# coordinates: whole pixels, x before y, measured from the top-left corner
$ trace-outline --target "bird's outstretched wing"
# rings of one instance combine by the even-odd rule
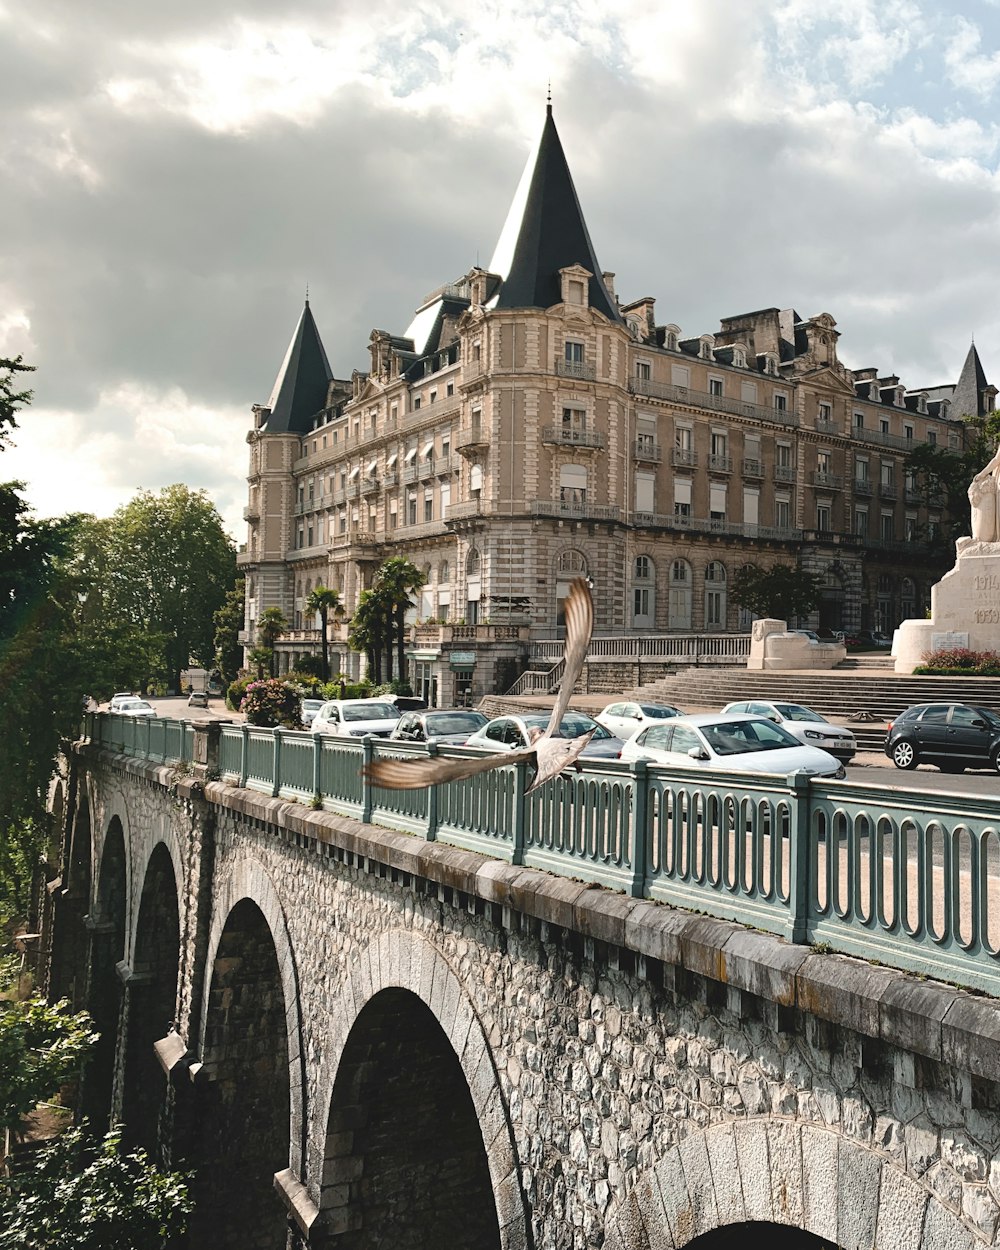
[[[413,789],[465,779],[511,763],[526,761],[534,762],[535,752],[533,748],[521,751],[506,752],[482,758],[444,758],[434,757],[409,760],[391,759],[376,760],[362,770],[364,776],[375,785],[387,789]]]
[[[570,585],[569,591],[563,605],[566,630],[564,652],[565,668],[546,733],[555,736],[568,707],[571,695],[581,674],[593,629],[593,604],[588,582],[582,578],[574,578]]]

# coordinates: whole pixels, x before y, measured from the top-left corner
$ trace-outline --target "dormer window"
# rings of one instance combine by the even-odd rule
[[[879,388],[877,382],[872,382],[869,387],[869,399],[879,402],[880,398]]]
[[[665,327],[664,334],[664,346],[666,350],[678,352],[680,329],[677,325],[672,324]]]
[[[742,368],[746,368],[746,353],[742,347],[733,347],[733,363],[735,367]]]
[[[927,398],[925,394],[922,394],[917,397],[917,412],[925,415],[927,411]]]
[[[591,274],[586,269],[579,265],[575,265],[560,271],[562,294],[562,303],[577,307],[586,307],[589,303],[589,292],[588,285]]]
[[[699,358],[706,360],[713,360],[712,353],[715,339],[711,336],[702,336],[699,342]]]
[[[895,405],[900,407],[904,406],[904,392],[902,387],[896,388],[895,395]]]

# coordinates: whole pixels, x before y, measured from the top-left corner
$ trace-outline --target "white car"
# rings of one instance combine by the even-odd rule
[[[684,715],[683,711],[671,705],[629,701],[609,704],[603,711],[596,715],[595,719],[612,733],[623,740],[633,736],[643,728],[666,719]]]
[[[118,711],[123,701],[133,701],[139,697],[133,691],[115,693],[112,697],[109,704],[109,710],[113,712]]]
[[[119,714],[136,717],[157,717],[157,711],[147,701],[131,696],[127,699],[120,699],[117,707],[111,709]]]
[[[346,699],[325,702],[313,718],[310,727],[312,733],[342,736],[373,736],[387,738],[400,718],[400,711],[392,704],[380,699]]]
[[[303,698],[301,702],[301,717],[302,723],[305,728],[309,728],[315,717],[324,705],[324,701],[320,699],[307,698]]]
[[[857,751],[857,742],[853,733],[845,727],[833,725],[818,713],[807,707],[793,703],[752,700],[731,703],[722,709],[723,713],[743,713],[767,717],[805,745],[814,746],[829,752],[845,763],[849,763]]]
[[[550,714],[510,714],[493,719],[465,740],[467,746],[487,749],[496,752],[528,749],[532,741],[532,731],[544,732],[548,725]],[[582,751],[580,759],[618,759],[623,746],[622,741],[594,719],[586,714],[570,710],[562,718],[557,736],[568,740],[592,732],[594,736]]]
[[[675,718],[647,728],[626,742],[620,755],[623,761],[644,760],[686,768],[770,773],[783,775],[798,771],[820,776],[844,777],[844,765],[825,750],[801,744],[781,727],[762,717],[737,714],[714,713]]]

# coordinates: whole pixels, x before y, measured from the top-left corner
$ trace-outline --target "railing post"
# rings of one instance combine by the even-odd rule
[[[373,807],[373,785],[363,771],[362,776],[362,803],[361,822],[366,823],[371,823],[371,819]],[[373,762],[374,755],[373,738],[367,734],[362,740],[362,746],[363,752],[362,761],[364,769]]]
[[[321,755],[323,735],[317,733],[312,735],[313,741],[312,770],[312,790],[314,798],[319,799],[321,795]]]
[[[438,804],[439,786],[431,785],[428,790],[427,805],[427,825],[424,838],[428,841],[435,841],[438,827]],[[427,754],[431,757],[438,755],[437,743],[428,743],[427,748]]]
[[[272,730],[273,739],[272,776],[272,797],[278,797],[281,786],[280,772],[282,761],[282,739],[283,731],[280,726],[275,726]]]
[[[644,760],[636,760],[631,767],[634,775],[633,790],[633,806],[632,873],[630,885],[630,893],[632,897],[645,898],[646,872],[648,857],[649,791],[648,762]]]
[[[249,727],[245,721],[241,726],[241,744],[239,774],[239,786],[242,788],[246,786],[248,771],[248,753]]]
[[[798,770],[787,777],[790,805],[789,836],[788,848],[789,858],[789,917],[786,935],[789,941],[800,944],[808,943],[810,903],[811,809],[811,795],[809,774]],[[779,844],[782,832],[777,826],[777,812],[771,832],[773,844],[772,854]]]
[[[526,782],[527,766],[522,762],[515,765],[515,790],[514,794],[512,864],[521,866],[524,862],[527,816]]]

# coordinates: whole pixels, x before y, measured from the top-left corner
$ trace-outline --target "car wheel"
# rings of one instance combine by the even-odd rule
[[[1000,773],[1000,749],[993,755],[992,766],[996,772]]]
[[[916,768],[918,761],[917,753],[912,743],[904,739],[897,742],[892,749],[892,756],[893,762],[898,769],[909,770]]]

